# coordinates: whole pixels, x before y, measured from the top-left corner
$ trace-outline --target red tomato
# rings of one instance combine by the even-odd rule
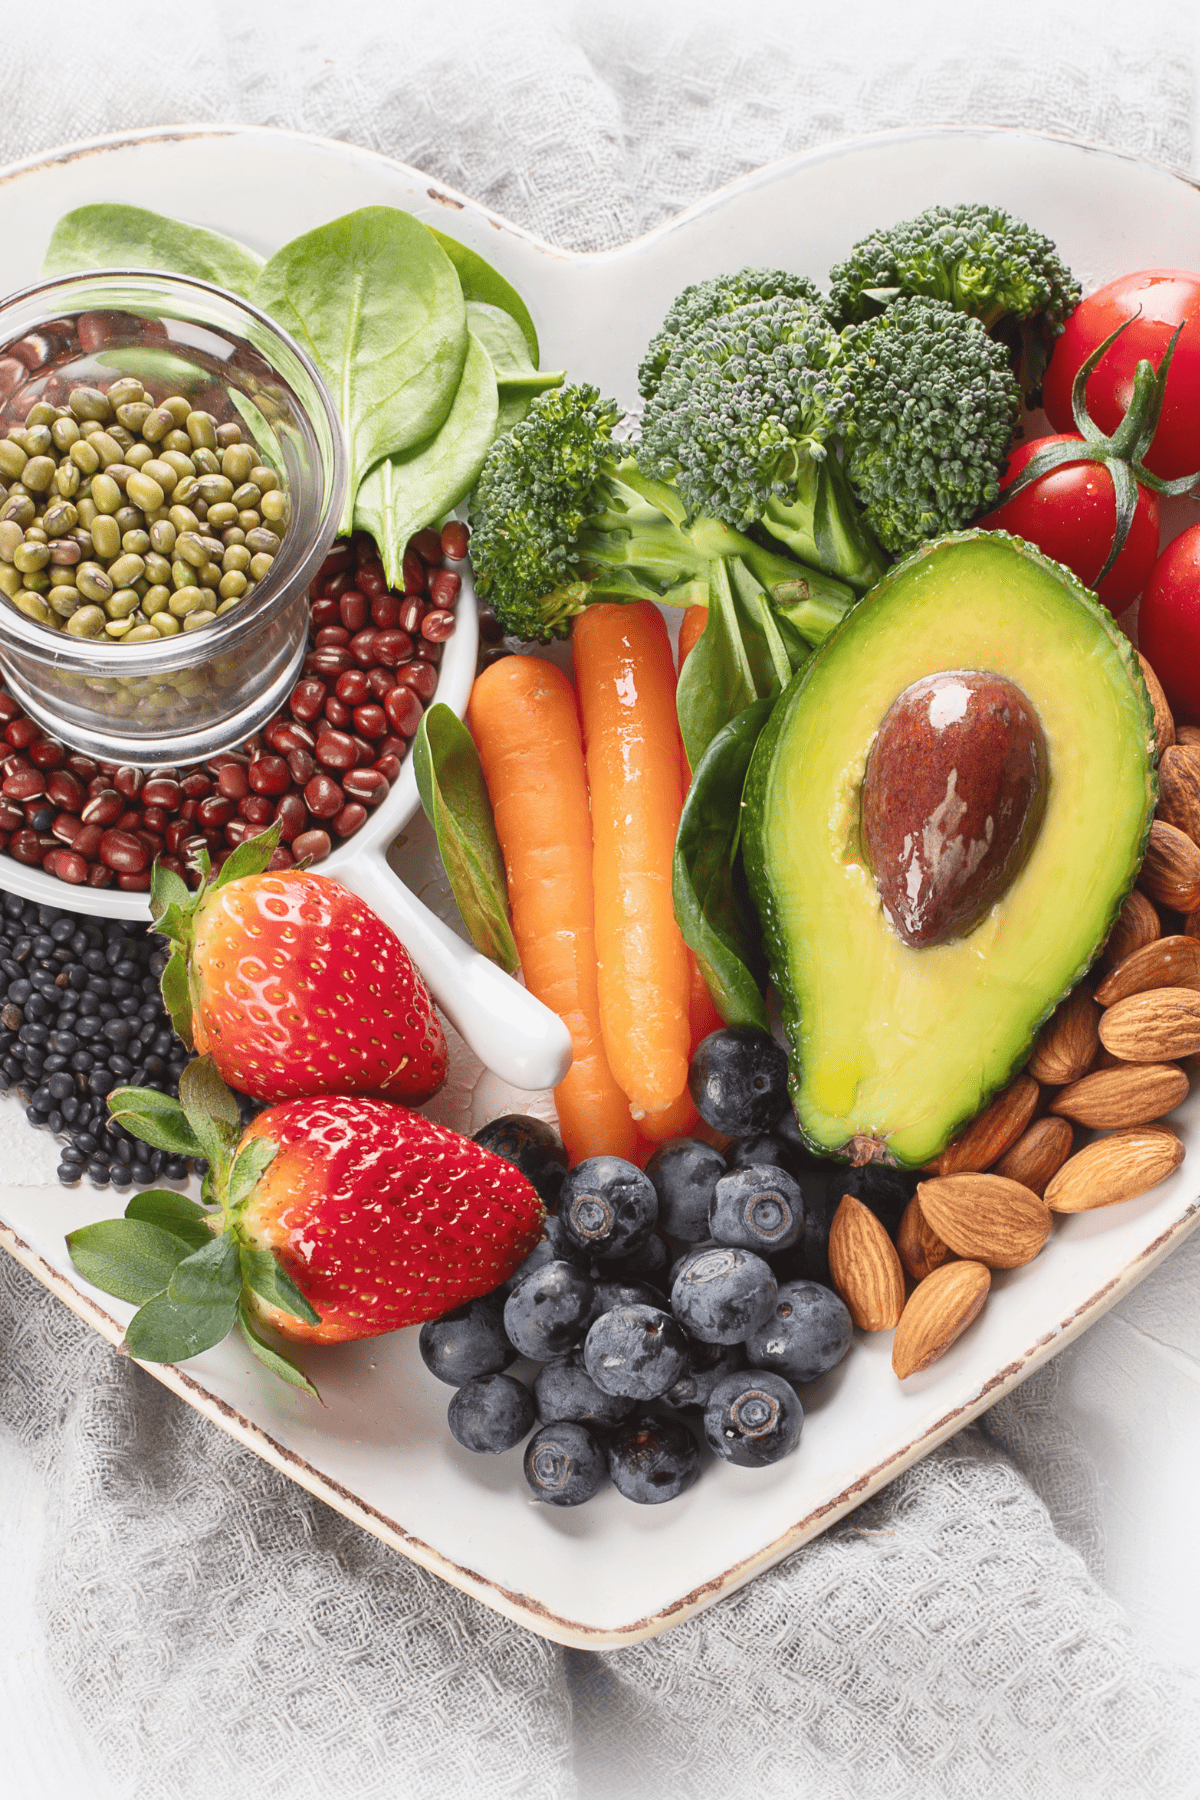
[[[1186,530],[1166,547],[1154,568],[1144,590],[1138,616],[1138,639],[1140,647],[1161,682],[1173,711],[1185,719],[1200,721],[1200,524]]]
[[[1184,323],[1167,381],[1165,401],[1159,425],[1143,464],[1153,473],[1168,479],[1200,471],[1200,274],[1175,269],[1152,269],[1124,276],[1085,298],[1072,314],[1055,346],[1043,387],[1045,412],[1057,432],[1072,432],[1071,386],[1082,363],[1126,318],[1134,321],[1104,356],[1087,381],[1086,397],[1090,417],[1107,434],[1116,430],[1130,402],[1137,363],[1144,358],[1158,367],[1176,327]]]
[[[1070,463],[1043,476],[978,522],[985,528],[1006,530],[1034,544],[1048,556],[1068,566],[1086,586],[1092,586],[1112,547],[1117,519],[1112,475],[1101,463]],[[1159,505],[1154,493],[1139,484],[1137,508],[1126,542],[1116,562],[1098,588],[1099,597],[1114,615],[1123,611],[1141,591],[1159,552]],[[1001,485],[1002,496],[1037,451],[1055,443],[1084,441],[1076,434],[1064,434],[1023,443],[1013,453]]]

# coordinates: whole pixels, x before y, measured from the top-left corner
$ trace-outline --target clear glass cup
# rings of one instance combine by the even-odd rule
[[[290,517],[272,567],[247,600],[203,628],[144,644],[76,637],[34,621],[0,595],[0,671],[14,697],[47,732],[100,761],[148,767],[193,763],[241,742],[279,710],[299,674],[309,625],[308,589],[335,537],[347,480],[345,443],[336,407],[317,369],[296,342],[249,302],[208,284],[151,271],[119,271],[60,278],[23,290],[0,305],[0,431],[21,422],[39,399],[61,406],[74,386],[106,387],[122,375],[135,375],[156,400],[180,393],[221,422],[236,420],[288,492]]]

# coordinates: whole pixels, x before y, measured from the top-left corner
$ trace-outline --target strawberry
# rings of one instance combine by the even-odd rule
[[[81,1228],[66,1239],[72,1260],[92,1283],[140,1306],[126,1331],[125,1348],[141,1361],[176,1362],[219,1343],[236,1322],[253,1353],[283,1379],[315,1395],[311,1382],[261,1331],[264,1324],[291,1341],[328,1344],[373,1336],[439,1316],[496,1287],[514,1271],[540,1238],[545,1209],[531,1183],[514,1166],[463,1136],[390,1102],[350,1095],[295,1099],[268,1109],[242,1130],[236,1101],[207,1055],[188,1065],[180,1080],[180,1101],[148,1089],[122,1088],[109,1097],[109,1110],[127,1129],[154,1146],[208,1160],[202,1206],[173,1191],[155,1190],[133,1196],[123,1218]]]
[[[373,1094],[415,1106],[434,1095],[448,1071],[445,1038],[425,985],[399,940],[360,898],[329,878],[301,868],[265,872],[279,834],[274,827],[238,847],[212,879],[204,865],[202,885],[193,896],[178,876],[155,865],[151,899],[156,928],[171,940],[172,954],[162,979],[164,1001],[182,1040],[211,1057],[226,1082],[259,1100],[274,1101],[329,1092]]]

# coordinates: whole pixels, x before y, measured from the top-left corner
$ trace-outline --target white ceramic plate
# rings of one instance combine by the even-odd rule
[[[1173,1180],[1119,1209],[1060,1220],[1044,1253],[1029,1267],[998,1276],[984,1315],[940,1363],[900,1388],[890,1372],[890,1335],[859,1340],[840,1368],[804,1392],[807,1420],[799,1453],[766,1473],[712,1465],[685,1498],[660,1508],[636,1508],[610,1490],[584,1508],[559,1512],[528,1500],[516,1452],[496,1459],[470,1456],[450,1439],[443,1418],[450,1391],[423,1371],[413,1331],[305,1358],[328,1403],[324,1409],[273,1382],[235,1339],[185,1366],[151,1371],[216,1423],[388,1543],[536,1632],[593,1649],[649,1637],[729,1592],[825,1528],[1007,1391],[1128,1291],[1200,1220],[1193,1152]],[[412,170],[343,145],[264,131],[175,131],[78,147],[0,176],[0,235],[8,248],[4,280],[14,287],[35,278],[50,228],[63,211],[88,201],[118,199],[191,216],[269,252],[260,224],[268,219],[277,241],[366,203],[399,204],[478,247],[527,296],[541,336],[544,366],[564,366],[632,405],[638,356],[673,295],[688,281],[745,263],[784,264],[818,278],[867,230],[937,202],[996,200],[1051,234],[1087,288],[1121,272],[1158,264],[1200,267],[1200,194],[1163,169],[1033,134],[962,130],[900,132],[833,147],[770,167],[724,190],[651,235],[614,253],[584,257],[549,248]],[[0,1242],[100,1333],[116,1343],[132,1310],[82,1283],[65,1254],[64,1232],[121,1210],[116,1195],[88,1187],[0,1187]],[[518,1103],[546,1111],[546,1097],[518,1096],[462,1060],[439,1114],[466,1130]],[[411,886],[453,914],[420,824],[396,856]],[[1200,1100],[1176,1115],[1189,1148],[1197,1135]],[[46,1139],[22,1126],[27,1154],[44,1166]]]

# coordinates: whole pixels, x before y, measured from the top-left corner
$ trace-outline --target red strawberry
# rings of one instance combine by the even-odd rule
[[[544,1208],[531,1183],[512,1165],[461,1135],[400,1107],[356,1096],[285,1102],[260,1114],[243,1134],[241,1147],[260,1137],[274,1140],[279,1149],[248,1197],[232,1210],[234,1226],[241,1241],[269,1251],[320,1315],[320,1324],[309,1325],[254,1295],[250,1305],[257,1316],[294,1342],[331,1343],[375,1335],[435,1317],[497,1287],[531,1251],[541,1234]]]
[[[172,940],[173,955],[163,978],[163,996],[181,1038],[212,1058],[226,1082],[266,1102],[325,1092],[362,1092],[417,1105],[443,1084],[448,1066],[445,1039],[426,988],[402,944],[363,901],[331,879],[300,868],[264,874],[277,835],[270,831],[241,845],[211,881],[206,878],[193,898],[178,877],[156,867],[152,900],[157,928]]]

